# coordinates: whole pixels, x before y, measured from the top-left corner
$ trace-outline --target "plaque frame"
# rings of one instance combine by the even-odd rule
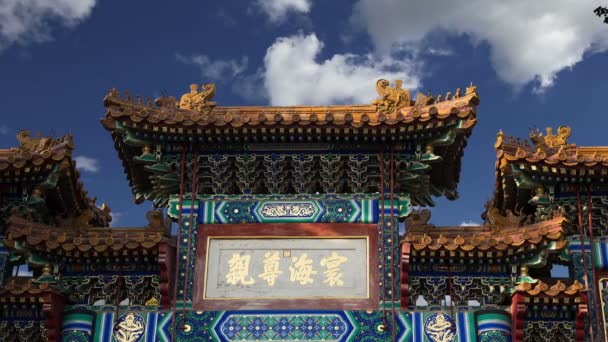
[[[377,310],[379,306],[378,228],[377,224],[329,223],[258,223],[254,224],[199,224],[197,242],[193,290],[192,309],[197,310],[316,310],[320,308],[331,310]],[[367,238],[367,281],[367,297],[353,298],[267,298],[263,299],[255,298],[205,298],[207,255],[207,251],[211,239],[232,238],[246,239],[307,238],[317,238],[337,239],[344,238]]]

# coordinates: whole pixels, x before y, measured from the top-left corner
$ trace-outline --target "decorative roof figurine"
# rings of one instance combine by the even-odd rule
[[[571,136],[571,128],[567,126],[559,126],[556,135],[553,134],[551,126],[546,128],[546,135],[542,134],[538,128],[536,131],[531,131],[530,138],[538,150],[547,150],[547,148],[559,148],[563,146],[568,147],[574,147],[575,145],[567,143],[567,139]]]
[[[203,84],[201,91],[199,93],[197,84],[190,84],[190,93],[183,94],[180,100],[179,105],[180,109],[190,110],[200,112],[213,108],[216,104],[215,102],[209,101],[214,98],[216,86],[213,83]]]
[[[403,107],[410,106],[410,96],[409,91],[405,89],[401,89],[402,84],[402,80],[395,80],[395,87],[391,88],[389,85],[389,81],[384,79],[377,80],[376,87],[377,91],[381,98],[372,102],[376,105],[376,112],[380,114],[389,114]]]

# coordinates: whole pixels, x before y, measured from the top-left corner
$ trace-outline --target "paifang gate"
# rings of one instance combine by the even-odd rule
[[[110,229],[111,209],[87,196],[72,158],[73,136],[42,138],[21,130],[18,147],[0,150],[0,340],[26,335],[30,340],[65,341],[389,341],[583,341],[587,335],[604,338],[604,297],[608,286],[608,246],[606,226],[608,151],[605,147],[579,147],[568,142],[571,131],[567,126],[530,133],[529,141],[506,136],[502,131],[497,134],[496,188],[482,215],[483,225],[436,227],[429,220],[435,197],[457,200],[461,158],[477,120],[478,93],[474,85],[442,95],[418,94],[414,97],[397,81],[377,80],[377,99],[368,104],[317,106],[221,106],[214,102],[215,84],[195,85],[178,99],[170,95],[147,100],[111,89],[104,99],[105,114],[100,123],[110,133],[136,203],[152,204],[145,227]],[[549,271],[556,262],[569,266],[569,279],[552,279]],[[27,262],[33,276],[20,277],[9,270]]]

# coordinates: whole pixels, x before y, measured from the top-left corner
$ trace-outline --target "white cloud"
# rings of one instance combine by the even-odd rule
[[[439,56],[448,56],[453,54],[453,53],[450,49],[444,48],[435,48],[431,47],[427,49],[427,51],[430,55]]]
[[[1,125],[0,126],[0,135],[7,135],[9,132],[9,127],[3,124]]]
[[[96,0],[2,0],[0,3],[0,50],[14,43],[38,42],[47,40],[51,38],[51,33],[50,24],[59,24],[70,27],[77,24],[89,16],[95,4]]]
[[[211,60],[207,55],[199,55],[185,56],[178,53],[175,57],[181,62],[198,66],[200,69],[202,77],[209,81],[219,81],[235,77],[244,72],[247,68],[248,63],[248,59],[245,55],[239,60],[234,59],[226,60]]]
[[[111,214],[112,220],[110,223],[110,227],[116,227],[121,220],[125,216],[128,214],[124,212],[112,212]]]
[[[467,220],[462,222],[461,222],[460,226],[481,226],[482,224],[476,222],[471,220]]]
[[[309,13],[311,8],[312,2],[311,0],[257,0],[256,4],[257,4],[264,13],[267,14],[271,22],[275,22],[276,23],[285,20],[289,12],[304,13]]]
[[[80,170],[89,172],[93,173],[97,173],[99,170],[98,160],[90,157],[84,156],[76,156],[74,159],[76,163],[76,168]]]
[[[394,58],[387,54],[380,57],[371,55],[337,54],[326,60],[317,60],[324,44],[313,34],[306,35],[298,34],[277,39],[267,50],[264,60],[265,67],[263,72],[264,86],[270,101],[271,105],[305,105],[344,103],[369,103],[377,96],[374,84],[375,80],[382,78],[391,80],[402,79],[404,88],[412,90],[420,85],[418,74],[419,65],[408,57]]]
[[[605,24],[595,18],[592,11],[596,7],[591,0],[541,0],[537,1],[515,0],[501,2],[481,0],[456,0],[452,1],[434,0],[425,1],[359,0],[355,7],[355,11],[352,20],[363,27],[370,35],[378,51],[388,51],[402,44],[421,44],[429,34],[440,31],[454,35],[466,34],[474,43],[485,42],[490,46],[491,60],[500,78],[518,88],[532,82],[538,91],[553,85],[558,72],[571,67],[583,60],[586,53],[604,51],[608,49],[608,36]]]

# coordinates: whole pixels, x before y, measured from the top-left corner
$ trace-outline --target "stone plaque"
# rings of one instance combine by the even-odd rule
[[[295,223],[291,224],[260,224],[204,225],[199,228],[199,238],[196,263],[193,306],[198,309],[232,310],[237,309],[318,309],[319,305],[331,309],[374,309],[377,305],[378,288],[377,235],[377,226],[365,224],[314,224]]]
[[[212,238],[208,239],[206,281],[204,298],[237,298],[241,299],[250,298],[266,299],[281,298],[297,298],[301,299],[320,298],[367,298],[369,294],[367,236],[344,238],[295,238],[289,237],[260,239],[244,237]]]

